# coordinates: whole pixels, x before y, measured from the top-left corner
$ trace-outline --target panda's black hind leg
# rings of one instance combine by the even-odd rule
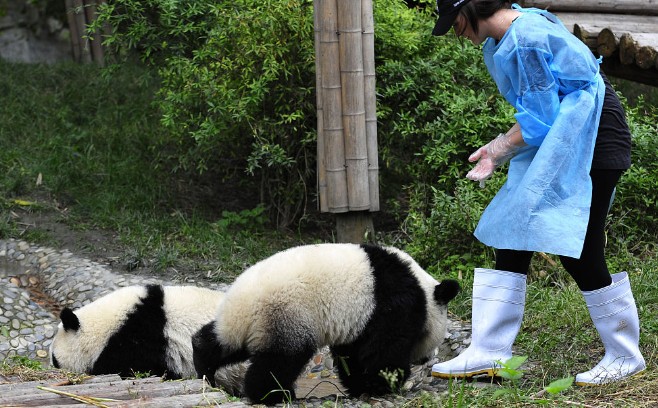
[[[245,393],[253,403],[272,405],[279,403],[292,401],[296,398],[294,387],[295,382],[301,373],[304,367],[313,356],[315,348],[309,348],[294,355],[268,351],[254,354],[251,358],[251,363],[245,376]]]

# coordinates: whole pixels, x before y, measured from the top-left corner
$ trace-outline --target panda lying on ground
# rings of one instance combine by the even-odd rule
[[[251,359],[245,377],[244,392],[253,402],[271,404],[295,397],[294,384],[305,365],[319,348],[328,345],[334,357],[341,382],[353,397],[363,394],[382,395],[391,391],[389,382],[382,376],[381,372],[400,373],[397,384],[403,384],[410,374],[410,364],[427,360],[446,335],[447,304],[459,291],[458,283],[450,279],[440,283],[423,270],[409,255],[397,249],[366,245],[344,244],[321,244],[293,248],[276,254],[256,264],[241,274],[229,289],[219,307],[215,321],[204,326],[193,338],[194,362],[199,377],[205,376],[212,381],[217,368]]]
[[[217,307],[224,294],[218,291],[191,286],[169,286],[150,285],[124,287],[106,295],[74,311],[65,307],[60,314],[61,322],[50,348],[51,363],[55,367],[80,373],[97,374],[118,374],[123,377],[131,377],[138,373],[148,373],[169,379],[196,378],[196,372],[193,364],[191,338],[201,327],[216,318]],[[216,382],[232,394],[241,395],[245,363],[217,371]]]

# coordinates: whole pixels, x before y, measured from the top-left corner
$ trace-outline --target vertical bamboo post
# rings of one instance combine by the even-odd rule
[[[322,87],[321,52],[320,41],[322,28],[320,23],[321,5],[321,0],[317,0],[313,2],[314,8],[314,35],[315,57],[316,81],[317,129],[317,180],[318,202],[318,209],[322,212],[328,212],[327,191],[327,181],[325,159],[325,146],[323,128],[323,108]]]
[[[318,115],[318,180],[319,204],[321,211],[336,213],[337,238],[339,242],[364,242],[374,230],[371,211],[379,211],[378,162],[377,156],[374,45],[374,24],[372,12],[372,0],[314,0],[316,41],[316,72]]]
[[[337,7],[336,0],[315,0],[319,2],[320,48],[320,67],[322,75],[321,85],[324,158],[327,186],[327,207],[330,212],[347,212],[349,207],[346,193],[347,189],[347,184],[345,164],[345,150],[343,136],[341,89],[341,77],[338,62],[340,57],[337,16]]]
[[[366,139],[368,163],[368,182],[370,211],[376,211],[380,210],[379,203],[378,151],[377,128],[376,105],[376,85],[375,62],[374,31],[373,0],[362,0],[363,52],[364,89]]]
[[[92,62],[92,57],[89,45],[89,41],[83,38],[85,34],[86,26],[85,6],[83,0],[73,0],[73,9],[69,12],[72,12],[74,16],[78,34],[78,38],[80,54],[80,62]]]
[[[354,211],[369,210],[368,173],[368,161],[366,144],[363,58],[361,12],[361,1],[349,0],[337,0],[338,17],[340,78],[343,89],[342,96],[342,109],[346,166],[347,170],[347,190],[349,210]]]
[[[104,66],[104,54],[102,46],[102,41],[101,34],[100,30],[96,30],[90,43],[91,52],[92,60],[96,62],[100,67]],[[97,15],[97,7],[96,9],[97,0],[84,0],[84,11],[86,19],[86,24],[90,24],[96,19]]]
[[[72,53],[74,61],[79,62],[81,61],[81,47],[80,43],[81,35],[77,25],[77,21],[75,15],[75,8],[73,0],[65,0],[65,4],[66,12],[69,28],[71,41]]]

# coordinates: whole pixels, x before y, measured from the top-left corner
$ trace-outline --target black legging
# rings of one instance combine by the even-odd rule
[[[614,189],[624,170],[614,170],[592,169],[590,173],[593,187],[589,221],[582,252],[579,259],[564,256],[560,256],[561,263],[566,270],[573,278],[582,292],[599,289],[610,285],[612,281],[607,266],[604,253],[605,241],[605,224],[610,202]],[[501,249],[496,251],[496,269],[524,274],[528,273],[533,252]]]

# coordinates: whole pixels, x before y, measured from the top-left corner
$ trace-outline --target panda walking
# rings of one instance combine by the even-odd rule
[[[214,385],[215,372],[224,366],[251,360],[244,379],[244,392],[253,403],[273,404],[295,398],[294,383],[307,363],[319,348],[329,346],[336,362],[340,379],[350,395],[381,395],[392,391],[382,372],[399,373],[399,383],[403,383],[410,375],[410,364],[427,360],[445,337],[447,318],[447,305],[459,291],[459,284],[452,279],[439,282],[426,272],[407,254],[397,248],[352,244],[320,244],[295,247],[276,254],[252,266],[237,278],[220,303],[214,320],[204,326],[193,337],[193,358],[197,375],[208,379]]]

